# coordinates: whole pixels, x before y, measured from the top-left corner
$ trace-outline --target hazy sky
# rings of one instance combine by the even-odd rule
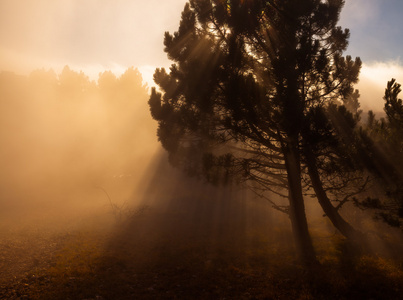
[[[177,29],[185,0],[4,0],[0,0],[0,70],[13,70],[17,72],[25,72],[37,68],[52,68],[59,72],[65,64],[76,70],[82,70],[96,80],[99,71],[110,70],[120,74],[130,66],[138,67],[143,74],[144,79],[150,82],[154,68],[169,65],[162,44],[164,31],[173,31]],[[403,0],[346,0],[346,5],[342,13],[340,25],[350,28],[351,32],[350,46],[346,54],[361,57],[364,63],[359,86],[362,95],[361,100],[364,107],[369,103],[376,102],[376,110],[382,109],[382,96],[386,81],[393,77],[403,84],[402,52],[403,48],[403,17]]]

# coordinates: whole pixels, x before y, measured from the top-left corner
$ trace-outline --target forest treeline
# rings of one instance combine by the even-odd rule
[[[116,76],[110,71],[101,72],[95,82],[82,72],[75,72],[67,66],[58,75],[52,70],[35,70],[28,76],[22,76],[7,72],[0,73],[0,138],[1,142],[0,155],[1,168],[0,172],[1,202],[6,206],[19,204],[31,206],[40,203],[39,199],[47,203],[59,203],[64,194],[86,187],[102,186],[116,178],[129,178],[134,183],[144,170],[152,154],[156,149],[155,126],[149,116],[147,105],[148,90],[139,71],[130,67],[120,76]]]

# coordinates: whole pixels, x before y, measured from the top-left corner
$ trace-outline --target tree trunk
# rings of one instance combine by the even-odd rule
[[[309,234],[307,221],[305,212],[304,201],[302,193],[301,177],[300,156],[297,148],[296,143],[289,143],[284,150],[285,162],[287,171],[287,175],[289,187],[290,218],[296,247],[301,259],[303,263],[310,266],[318,264],[310,235]]]
[[[353,228],[347,221],[342,218],[337,209],[333,206],[324,189],[317,167],[316,163],[316,159],[311,149],[305,146],[304,152],[308,169],[308,172],[316,195],[319,203],[323,210],[334,226],[338,229],[341,234],[347,238],[352,241],[357,241],[361,240],[365,236],[360,232]]]

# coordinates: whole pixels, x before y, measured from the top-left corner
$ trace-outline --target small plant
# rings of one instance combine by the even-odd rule
[[[121,223],[133,217],[137,217],[144,214],[144,212],[150,207],[146,205],[142,205],[135,208],[130,208],[128,204],[127,200],[125,201],[120,205],[112,201],[111,197],[105,189],[101,187],[96,187],[99,189],[103,191],[107,198],[113,215],[115,220],[117,223]]]

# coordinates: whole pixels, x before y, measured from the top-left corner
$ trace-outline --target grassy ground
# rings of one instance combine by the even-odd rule
[[[5,234],[0,244],[0,299],[7,299],[403,299],[403,260],[401,256],[383,257],[375,253],[356,253],[338,235],[318,236],[324,232],[314,231],[315,244],[322,267],[308,272],[296,261],[288,229],[278,225],[263,231],[259,222],[248,226],[240,219],[225,219],[221,222],[211,222],[209,217],[195,223],[195,217],[184,213],[159,212],[151,210],[136,214],[116,225],[112,231],[104,228],[77,229],[61,233],[53,233],[40,230],[26,229]]]

